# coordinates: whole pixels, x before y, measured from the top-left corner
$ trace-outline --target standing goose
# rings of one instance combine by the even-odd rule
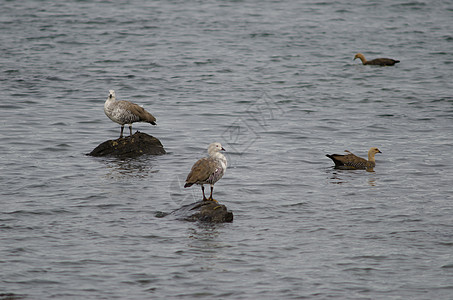
[[[383,153],[377,148],[372,146],[368,152],[368,160],[359,157],[347,150],[344,151],[350,154],[345,155],[333,154],[331,155],[327,154],[326,156],[332,159],[335,164],[335,168],[342,169],[370,169],[375,167],[375,153]]]
[[[197,161],[193,166],[190,172],[187,177],[184,187],[189,187],[195,184],[201,185],[203,196],[203,201],[207,200],[211,200],[216,201],[212,197],[214,185],[217,181],[221,179],[225,172],[227,167],[227,161],[224,155],[219,151],[225,151],[221,144],[217,142],[211,143],[208,147],[208,157],[202,158]],[[207,199],[205,196],[204,188],[203,184],[210,184],[211,188],[210,197]]]
[[[362,61],[363,65],[371,65],[388,66],[392,66],[401,61],[397,60],[396,60],[388,58],[377,58],[370,61],[367,61],[362,53],[358,53],[356,54],[355,55],[354,60],[358,58]]]
[[[121,125],[121,129],[120,138],[124,137],[123,136],[124,125],[129,124],[130,134],[132,137],[132,123],[137,122],[147,122],[153,125],[156,125],[156,118],[148,112],[142,107],[134,103],[125,100],[117,101],[114,90],[110,90],[108,98],[104,105],[104,111],[107,116],[113,121]]]

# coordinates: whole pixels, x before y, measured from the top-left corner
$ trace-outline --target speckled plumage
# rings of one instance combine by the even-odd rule
[[[109,90],[109,96],[104,105],[104,111],[107,116],[113,121],[121,125],[120,139],[123,135],[124,124],[129,124],[130,134],[132,136],[132,123],[137,122],[147,122],[153,125],[156,125],[156,118],[148,112],[142,107],[134,103],[125,100],[117,101],[115,95],[115,90]]]
[[[361,60],[363,65],[371,65],[388,66],[392,66],[401,61],[397,60],[396,60],[388,58],[377,58],[369,61],[365,59],[365,56],[361,53],[357,53],[354,58],[354,60],[358,58]]]
[[[211,192],[209,200],[213,200],[212,195],[214,184],[223,177],[227,167],[227,161],[224,155],[218,151],[225,151],[225,150],[220,143],[211,143],[208,148],[208,152],[209,156],[204,158],[199,159],[193,166],[190,172],[187,177],[184,187],[189,187],[195,184],[201,185],[202,190],[203,194],[203,200],[207,200],[205,196],[203,184],[210,184],[211,188]]]
[[[344,151],[350,154],[345,155],[335,154],[329,155],[328,153],[326,156],[332,159],[335,164],[335,167],[341,169],[370,169],[375,167],[375,153],[383,153],[377,148],[372,146],[368,152],[368,160],[357,156],[347,150]]]

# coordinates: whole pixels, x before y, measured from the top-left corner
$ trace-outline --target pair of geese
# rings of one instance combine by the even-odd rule
[[[215,142],[208,145],[208,157],[199,159],[193,166],[187,177],[184,187],[189,187],[195,184],[200,185],[203,193],[203,200],[210,200],[217,201],[212,198],[214,184],[223,177],[227,167],[227,161],[224,155],[219,151],[226,151],[219,142]],[[114,89],[110,90],[108,98],[104,105],[104,112],[111,120],[121,125],[120,139],[123,137],[124,124],[128,124],[131,137],[132,135],[132,123],[137,122],[146,122],[156,126],[156,118],[142,107],[134,103],[125,100],[117,101]],[[378,148],[372,147],[368,152],[368,160],[362,158],[355,155],[349,151],[345,150],[348,154],[344,155],[336,154],[327,154],[326,156],[332,159],[336,168],[343,169],[365,169],[369,170],[375,167],[375,154],[382,153]],[[354,60],[359,57],[364,65],[373,65],[390,66],[400,61],[386,58],[380,58],[369,61],[360,53],[356,53]],[[205,197],[204,184],[209,184],[211,189],[209,198]]]
[[[214,184],[223,177],[227,167],[227,161],[224,155],[219,151],[225,151],[221,144],[216,142],[209,145],[208,150],[209,156],[198,160],[193,166],[186,180],[184,187],[189,187],[195,184],[201,185],[203,196],[203,201],[210,200],[217,201],[212,198]],[[108,118],[121,125],[120,139],[123,137],[124,124],[128,124],[130,132],[130,136],[132,136],[132,123],[137,122],[146,122],[156,126],[156,118],[142,107],[134,103],[125,100],[117,101],[115,91],[110,89],[108,98],[104,105],[104,111]],[[203,184],[210,184],[211,190],[209,198],[206,198]]]

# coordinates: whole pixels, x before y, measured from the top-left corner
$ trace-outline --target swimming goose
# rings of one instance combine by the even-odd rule
[[[368,152],[368,160],[357,156],[345,149],[345,152],[350,153],[345,155],[335,154],[330,155],[326,153],[326,156],[332,159],[335,164],[335,168],[344,169],[369,169],[375,167],[375,153],[383,153],[377,148],[372,146]]]
[[[398,60],[396,60],[388,58],[377,58],[370,61],[367,61],[362,53],[359,53],[355,54],[354,60],[358,58],[362,61],[363,65],[371,65],[388,66],[392,66],[395,64],[401,62]]]

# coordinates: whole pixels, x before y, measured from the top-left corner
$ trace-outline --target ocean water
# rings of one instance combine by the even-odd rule
[[[451,299],[453,294],[453,79],[453,6],[451,1],[374,1],[363,3],[335,1],[66,1],[2,1],[0,5],[0,157],[0,299]],[[200,187],[183,188],[185,178],[195,160],[206,155],[207,144],[218,140],[226,148],[229,167],[214,189],[214,197],[234,213],[233,224],[192,223],[156,217],[157,212],[168,212],[201,198]],[[145,156],[134,159],[95,158],[85,155],[103,141],[118,138],[120,127],[105,116],[102,108],[110,89],[116,90],[117,98],[141,104],[157,118],[158,126],[135,122],[134,129],[158,137],[169,154],[162,156]],[[380,148],[374,172],[335,170],[327,154],[349,150],[363,157],[371,146]],[[363,66],[352,58],[360,51],[369,59],[386,56],[402,61],[394,67]]]

